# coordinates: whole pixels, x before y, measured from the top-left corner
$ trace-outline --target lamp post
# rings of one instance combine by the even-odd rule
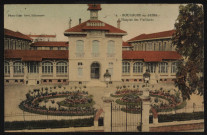
[[[142,117],[141,119],[141,128],[142,132],[149,132],[149,116],[150,104],[149,89],[150,75],[149,70],[145,70],[147,71],[143,74],[143,79],[146,86],[145,87],[143,91],[143,95],[141,96],[142,102],[142,114],[144,114],[140,116]]]
[[[144,74],[143,73],[143,78],[144,82],[146,85],[147,88],[150,80],[150,74],[148,68]]]
[[[107,87],[108,89],[108,85],[111,80],[111,75],[108,70],[107,68],[105,75],[104,73],[104,78],[107,85]]]

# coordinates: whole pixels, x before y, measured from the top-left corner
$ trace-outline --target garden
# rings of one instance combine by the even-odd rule
[[[86,88],[86,86],[84,86],[80,88],[75,87],[74,90],[67,91],[65,87],[59,86],[56,86],[48,88],[48,87],[37,89],[29,90],[29,91],[26,95],[26,100],[22,101],[19,106],[20,108],[21,109],[27,112],[46,115],[68,116],[81,116],[92,115],[96,112],[93,106],[95,103],[92,95],[89,95],[87,91],[84,91],[84,88]]]
[[[186,106],[186,101],[182,101],[181,94],[180,92],[175,90],[176,89],[163,89],[162,86],[159,90],[154,88],[154,86],[152,86],[152,91],[151,89],[149,93],[150,97],[151,107],[155,109],[158,112],[167,112],[183,108]],[[141,103],[142,101],[140,97],[143,93],[141,90],[142,89],[146,86],[144,84],[140,90],[139,85],[125,86],[118,86],[116,87],[117,89],[115,93],[111,94],[111,97],[119,98],[115,100],[116,103],[123,106],[121,110],[128,113],[140,113],[141,111]]]

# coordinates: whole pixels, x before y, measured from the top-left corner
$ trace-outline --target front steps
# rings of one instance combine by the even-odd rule
[[[92,80],[85,85],[88,87],[106,87],[106,83],[105,82],[101,82],[100,80],[95,79],[93,80]]]

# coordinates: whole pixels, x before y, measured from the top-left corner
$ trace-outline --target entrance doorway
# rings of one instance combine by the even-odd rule
[[[155,73],[156,69],[156,63],[146,63],[146,66],[147,68],[150,73]]]
[[[96,62],[95,62],[91,64],[91,79],[99,79],[100,75],[100,64]]]

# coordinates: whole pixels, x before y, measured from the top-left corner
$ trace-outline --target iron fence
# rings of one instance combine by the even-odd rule
[[[120,105],[113,102],[112,104],[111,102],[111,132],[137,132],[141,131],[142,121],[141,114],[142,116],[142,103],[139,105],[132,105],[128,104],[124,105]]]

